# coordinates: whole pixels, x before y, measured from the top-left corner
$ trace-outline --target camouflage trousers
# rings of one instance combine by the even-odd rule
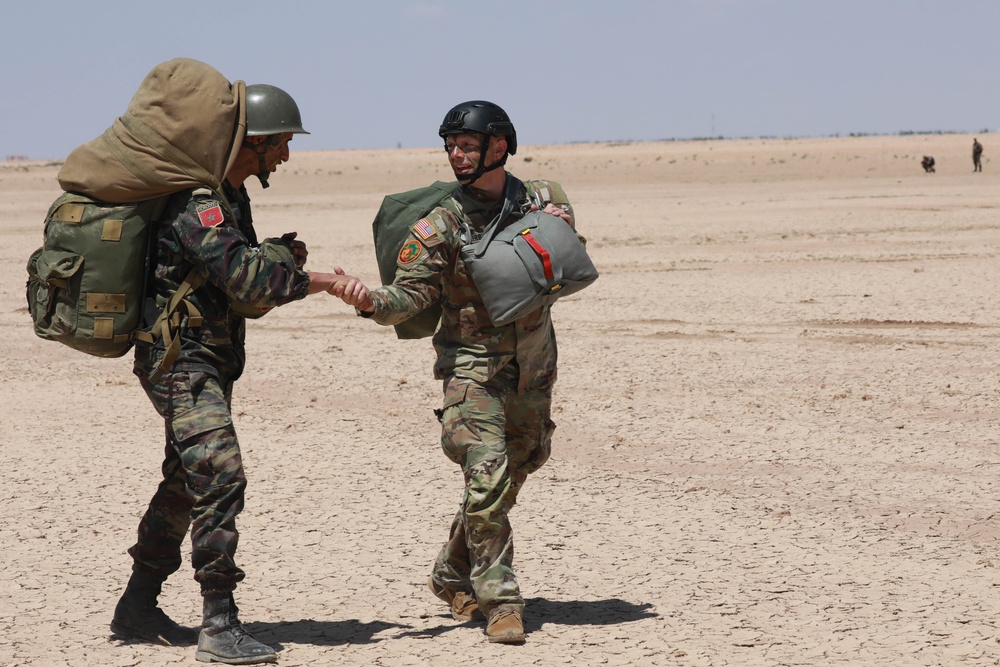
[[[245,575],[234,561],[239,535],[235,525],[235,518],[243,508],[246,479],[230,409],[232,383],[219,378],[217,374],[197,371],[175,372],[153,385],[140,376],[143,387],[157,411],[165,420],[166,440],[165,459],[162,465],[162,479],[139,525],[137,543],[128,550],[134,561],[133,570],[144,570],[163,579],[178,570],[181,564],[181,545],[190,527],[194,576],[204,591],[232,591]]]
[[[461,506],[453,520],[449,535],[434,564],[432,578],[445,588],[474,594],[485,613],[500,604],[524,607],[513,565],[513,537],[508,515],[527,476],[542,466],[549,457],[554,426],[550,418],[551,395],[549,391],[517,393],[517,366],[511,370],[503,370],[488,382],[483,383],[463,378],[451,377],[445,381],[442,420],[442,447],[449,459],[463,467],[465,486]]]

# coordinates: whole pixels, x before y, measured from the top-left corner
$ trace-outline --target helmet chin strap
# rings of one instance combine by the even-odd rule
[[[456,179],[464,186],[469,186],[486,173],[502,167],[506,164],[508,155],[506,151],[501,160],[487,167],[484,166],[489,142],[488,138],[483,144],[480,157],[479,165],[472,173],[460,175],[456,174]]]
[[[263,189],[269,188],[269,184],[268,180],[270,173],[268,169],[265,157],[271,142],[266,141],[262,143],[252,143],[245,139],[242,145],[255,151],[258,159],[258,172],[256,175],[260,182]]]

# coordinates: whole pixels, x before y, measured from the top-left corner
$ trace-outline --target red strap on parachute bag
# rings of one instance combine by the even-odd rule
[[[554,274],[551,259],[549,253],[531,233],[529,228],[520,233],[533,250],[538,254],[542,261],[545,276],[547,280],[554,280]]]

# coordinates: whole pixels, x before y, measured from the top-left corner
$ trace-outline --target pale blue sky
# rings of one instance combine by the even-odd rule
[[[309,136],[296,138],[294,148],[302,150],[438,146],[436,129],[448,108],[463,100],[485,98],[505,106],[517,127],[520,144],[705,137],[824,136],[835,134],[1000,130],[1000,2],[993,0],[511,0],[484,2],[444,0],[269,0],[61,0],[14,0],[3,3],[3,38],[0,42],[0,157],[23,154],[33,159],[57,159],[101,133],[124,111],[137,86],[155,64],[176,57],[192,57],[213,65],[229,78],[280,86],[297,98]]]

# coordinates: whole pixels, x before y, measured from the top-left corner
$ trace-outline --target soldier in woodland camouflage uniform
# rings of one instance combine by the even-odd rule
[[[266,188],[268,175],[289,158],[288,144],[294,133],[304,133],[296,104],[287,93],[270,85],[247,86],[247,136],[223,184],[225,203],[209,190],[185,190],[171,196],[158,228],[157,257],[152,292],[160,308],[194,267],[205,276],[204,284],[190,293],[188,315],[180,325],[181,353],[169,371],[155,383],[149,377],[166,352],[163,345],[137,345],[134,370],[166,427],[166,446],[162,480],[139,525],[137,543],[128,550],[134,561],[132,577],[115,611],[111,627],[117,636],[173,644],[198,644],[197,660],[247,664],[276,661],[276,651],[250,637],[239,621],[232,593],[245,574],[234,561],[239,535],[234,521],[243,507],[246,480],[230,406],[233,385],[245,367],[245,316],[256,317],[273,308],[324,290],[341,297],[349,276],[304,271],[307,247],[292,234],[258,243],[244,180],[256,174]],[[193,566],[204,597],[204,625],[201,631],[178,626],[155,605],[163,581],[181,566],[180,546],[190,526]],[[202,318],[199,327],[192,314],[198,312]]]
[[[978,138],[974,138],[972,154],[974,165],[974,172],[982,172],[981,161],[981,157],[983,150],[982,143],[978,142]]]
[[[364,295],[355,304],[360,314],[384,325],[399,324],[437,301],[443,306],[440,325],[432,340],[437,353],[434,375],[443,382],[442,445],[446,457],[463,468],[465,487],[462,503],[431,573],[431,592],[449,604],[456,621],[487,617],[486,635],[491,642],[523,643],[523,602],[513,568],[513,540],[508,515],[527,476],[548,460],[554,424],[550,418],[551,395],[556,378],[557,350],[549,306],[544,306],[505,326],[494,326],[459,254],[463,221],[479,234],[501,213],[510,176],[503,167],[508,156],[516,151],[516,132],[506,113],[494,103],[475,101],[458,105],[449,112],[439,130],[453,171],[462,186],[451,200],[411,226],[411,235],[398,254],[395,282]],[[519,214],[539,207],[574,226],[573,211],[560,185],[550,181],[533,181],[517,185],[514,207]]]

